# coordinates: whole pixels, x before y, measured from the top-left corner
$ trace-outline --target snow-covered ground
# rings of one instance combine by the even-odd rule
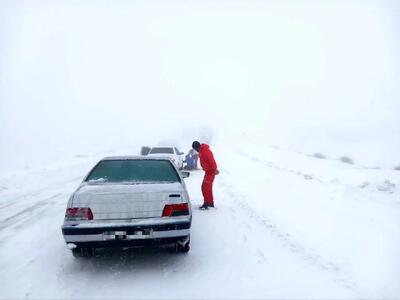
[[[400,171],[369,169],[335,160],[321,159],[303,154],[245,141],[235,145],[218,138],[212,145],[221,171],[215,182],[216,209],[207,211],[193,210],[192,247],[188,254],[177,254],[168,249],[135,249],[102,251],[91,259],[75,259],[65,245],[60,230],[67,200],[82,178],[99,157],[78,157],[39,169],[28,170],[0,177],[0,298],[226,298],[400,298],[400,289],[397,283],[400,275],[399,241],[400,237]],[[202,171],[194,171],[186,181],[194,208],[202,202],[200,191]]]
[[[311,0],[165,1],[132,1],[0,0],[0,298],[330,298],[400,298],[398,279],[400,275],[400,129],[399,122],[400,100],[400,0],[315,1]],[[173,253],[167,249],[135,249],[101,252],[92,259],[74,259],[64,243],[60,228],[68,198],[92,166],[103,156],[137,154],[142,146],[176,144],[181,151],[187,151],[194,138],[211,144],[221,171],[215,182],[216,210],[194,211],[191,252],[185,255]],[[196,171],[187,181],[193,204],[200,206],[202,171]]]

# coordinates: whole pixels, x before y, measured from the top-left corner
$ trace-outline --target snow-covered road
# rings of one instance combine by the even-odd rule
[[[397,280],[400,274],[399,253],[400,228],[399,171],[369,170],[331,160],[323,160],[297,153],[271,148],[245,147],[223,147],[219,144],[214,147],[221,171],[215,182],[216,209],[205,211],[194,209],[191,239],[192,245],[189,254],[177,254],[166,248],[106,250],[89,259],[75,259],[66,248],[60,230],[67,199],[96,160],[88,157],[78,157],[67,162],[38,170],[27,170],[0,179],[0,298],[316,298],[395,298],[400,296]],[[203,171],[196,171],[186,180],[194,208],[202,203],[200,187]]]

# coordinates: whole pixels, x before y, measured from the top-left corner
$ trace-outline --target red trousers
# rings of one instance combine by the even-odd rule
[[[202,192],[204,199],[204,204],[213,204],[214,199],[213,196],[213,184],[215,177],[215,175],[213,171],[212,173],[206,172],[201,187]]]

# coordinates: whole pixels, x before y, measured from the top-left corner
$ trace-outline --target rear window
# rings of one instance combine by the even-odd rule
[[[169,161],[165,160],[103,160],[95,167],[87,177],[86,181],[92,183],[165,183],[180,182],[180,178],[175,169]]]
[[[150,152],[150,154],[174,154],[173,148],[167,147],[155,147],[157,148],[152,148]]]

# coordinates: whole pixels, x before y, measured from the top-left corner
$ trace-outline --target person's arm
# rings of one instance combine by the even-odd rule
[[[210,166],[212,170],[217,170],[217,165],[212,152],[210,150],[210,155],[209,159],[210,163]]]
[[[213,170],[215,175],[218,175],[219,173],[219,169],[218,171],[217,165],[212,152],[210,150],[208,158],[209,160],[210,169]]]

